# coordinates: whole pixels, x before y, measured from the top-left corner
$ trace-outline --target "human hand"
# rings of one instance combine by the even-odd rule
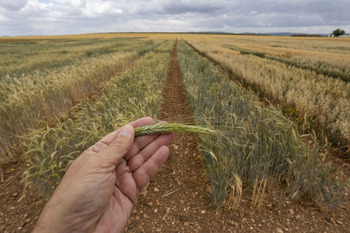
[[[135,121],[106,136],[79,156],[71,165],[67,171],[61,182],[43,210],[34,231],[35,232],[122,232],[132,211],[132,207],[138,195],[160,168],[160,167],[166,160],[169,154],[168,146],[173,139],[173,134],[159,135],[148,135],[134,138],[134,128],[153,123],[153,118],[146,117]]]

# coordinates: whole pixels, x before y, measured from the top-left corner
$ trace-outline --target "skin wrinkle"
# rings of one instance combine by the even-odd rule
[[[113,194],[116,201],[121,205],[125,204],[127,203],[123,203],[125,202],[119,198],[118,199],[118,195],[117,192],[121,192],[125,195],[124,196],[126,195],[120,190],[122,189],[115,189]],[[127,199],[132,206],[133,201],[129,198],[127,198]],[[117,188],[117,185],[116,186]]]
[[[80,228],[76,229],[73,227],[79,224],[75,224],[87,219],[90,219],[91,221],[91,215],[92,217],[94,216],[90,213],[85,211],[82,212],[81,210],[88,210],[90,207],[89,203],[85,203],[87,204],[83,206],[81,205],[77,206],[76,205],[74,209],[74,205],[67,205],[71,207],[72,208],[66,209],[62,212],[65,215],[66,219],[71,219],[69,220],[71,221],[63,223],[66,225],[70,225],[71,226],[73,231],[79,231],[83,230]],[[56,202],[49,206],[47,207],[51,208],[58,209],[52,206],[58,206],[56,207],[60,208],[60,205],[66,201],[59,198]],[[78,201],[80,200],[73,200],[73,202]],[[84,213],[82,216],[81,213]]]
[[[140,140],[139,137],[136,137],[134,143],[132,147],[124,158],[128,161],[134,157],[137,153],[137,152],[141,151],[146,147],[152,142],[158,138],[160,136],[158,135],[145,135],[145,137]],[[164,124],[167,122],[163,121],[161,121],[157,124]],[[149,124],[147,125],[152,125],[153,123],[153,122]],[[145,142],[147,142],[146,146],[145,143]],[[143,145],[145,146],[140,146]]]
[[[150,158],[150,155],[156,152],[155,148],[159,148],[161,144],[162,145],[169,145],[170,143],[169,139],[172,139],[169,137],[165,137],[167,138],[162,137],[158,137],[150,144],[146,147],[146,149],[141,150],[138,154],[133,157],[128,161],[128,165],[130,166],[130,170],[134,172],[135,171]]]
[[[89,150],[87,151],[91,151],[97,153],[101,151],[105,148],[109,146],[109,145],[114,141],[110,139],[117,138],[120,132],[119,131],[119,130],[110,135],[106,136],[99,141],[91,147],[87,149]]]
[[[118,180],[118,178],[126,172],[130,172],[130,170],[128,166],[127,167],[127,163],[123,158],[117,165],[115,169],[116,173],[116,180]]]
[[[141,176],[142,175],[143,177],[147,177],[147,180],[151,180],[149,179],[151,178],[144,169],[139,169],[137,170],[133,173],[134,180],[135,179],[136,179],[137,176]],[[141,183],[138,185],[136,184],[137,189],[139,193],[141,192],[142,188],[143,187],[144,187],[143,183],[139,182]]]
[[[169,152],[169,151],[168,147],[164,146],[163,146],[159,148],[149,160],[133,173],[134,180],[139,180],[141,181],[137,184],[137,189],[140,191],[149,181],[155,174],[156,173],[149,173],[150,171],[149,167],[156,166],[159,171],[160,168],[154,160],[154,159],[158,159],[159,160],[159,164],[162,164],[166,161],[159,155],[165,152]],[[137,179],[140,177],[141,177],[141,179]]]
[[[134,197],[128,197],[131,196],[135,196],[124,191],[123,190],[124,183],[128,183],[128,179],[129,181],[131,176],[132,176],[133,172],[131,171],[129,166],[127,166],[127,162],[123,159],[122,159],[116,168],[117,173],[116,174],[116,179],[115,186],[119,188],[122,193],[133,203],[136,199],[139,192],[137,192],[137,194],[134,199]],[[132,186],[137,187],[136,183],[134,182],[132,182]],[[128,191],[132,188],[125,190]],[[131,186],[129,183],[129,187]]]
[[[102,150],[108,146],[110,145],[102,141],[100,141],[100,142],[96,144],[90,148],[88,149],[91,150],[93,152],[97,153]]]
[[[125,156],[135,142],[133,130],[130,126],[134,127],[142,126],[152,122],[152,118],[142,118],[121,129],[123,130],[131,130],[131,134],[117,137],[118,133],[112,133],[100,140],[97,145],[85,151],[71,164],[59,185],[40,216],[36,227],[33,232],[37,233],[46,232],[58,233],[65,232],[122,232],[127,222],[132,210],[132,206],[141,190],[157,172],[168,157],[169,153],[168,145],[174,136],[173,134],[156,137],[151,137],[139,136],[140,144],[134,146],[135,150],[132,157],[144,157],[144,164],[139,167],[134,173],[130,170],[130,164],[125,160]],[[142,155],[136,148],[142,148]],[[152,144],[152,138],[158,142]]]
[[[156,139],[159,136],[157,135],[147,135],[142,141],[140,140],[136,137],[135,142],[132,147],[129,151],[127,155],[123,158],[127,161],[128,161],[134,157],[138,153],[146,147],[147,147],[149,143]],[[143,146],[140,145],[142,145],[144,141],[147,141],[147,145]]]
[[[117,142],[117,140],[113,142],[105,149],[109,149],[113,148],[113,150],[118,152],[120,154],[125,154],[129,151],[128,150],[125,146],[121,146],[120,142]],[[103,149],[102,153],[104,151]],[[127,136],[122,136],[125,137]],[[124,138],[123,139],[124,141]]]
[[[138,154],[131,158],[130,159],[128,162],[129,167],[132,172],[136,171],[137,169],[149,159],[149,156],[144,156],[146,155],[150,152],[148,151],[144,149],[145,150],[141,150]],[[152,143],[148,145],[152,148],[150,151],[153,151],[153,142]],[[158,140],[157,138],[156,140]]]
[[[127,171],[119,177],[120,178],[116,180],[116,187],[118,187],[121,193],[122,192],[132,203],[136,201],[137,196],[139,193],[140,192],[138,188],[136,183],[134,182],[133,181],[131,186],[130,182],[128,187],[133,186],[136,187],[138,192],[137,193],[135,197],[132,193],[130,194],[127,192],[125,192],[131,190],[126,188],[124,192],[122,187],[125,185],[122,183],[128,183],[127,181],[131,178],[129,177],[132,176],[132,172],[126,166]]]
[[[135,183],[136,189],[137,187],[137,192],[135,198],[134,195],[129,195],[123,191],[122,190],[120,186],[117,186],[120,190],[121,193],[123,193],[123,195],[127,197],[128,200],[132,203],[134,203],[136,201],[137,197],[140,192],[140,190]]]
[[[100,213],[98,215],[89,213],[85,213],[84,215],[81,215],[81,213],[77,211],[75,214],[70,214],[66,215],[67,219],[71,219],[75,221],[70,221],[69,223],[65,223],[66,225],[70,225],[73,227],[71,228],[73,232],[77,232],[80,231],[85,232],[91,227],[88,225],[85,227],[88,229],[82,229],[80,225],[74,223],[77,223],[88,220],[92,222],[94,222],[98,219],[101,217],[103,212],[101,210]],[[96,220],[95,219],[96,217]]]
[[[133,157],[133,158],[129,160],[128,165],[131,171],[132,172],[136,171],[143,163],[145,163],[146,160],[140,153],[139,156]]]

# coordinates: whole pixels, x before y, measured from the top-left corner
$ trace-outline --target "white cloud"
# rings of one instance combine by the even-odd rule
[[[0,21],[7,21],[9,20],[0,14]]]
[[[121,14],[124,12],[120,9],[119,10],[117,3],[116,3],[112,1],[88,1],[86,4],[84,9],[84,13],[88,16],[96,17],[100,16],[102,17]]]

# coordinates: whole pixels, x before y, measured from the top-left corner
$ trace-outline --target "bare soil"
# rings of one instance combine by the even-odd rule
[[[287,200],[282,203],[275,197],[266,193],[264,202],[259,210],[251,207],[250,199],[243,199],[240,208],[236,210],[229,210],[225,204],[218,212],[211,204],[209,183],[206,177],[206,169],[196,136],[177,134],[171,149],[171,153],[167,162],[139,197],[135,206],[126,231],[131,232],[279,232],[350,232],[348,225],[350,221],[350,205],[348,196],[346,203],[330,213],[322,212],[313,204],[305,200],[297,202]],[[164,103],[162,109],[164,118],[176,119],[176,116],[192,116],[183,84],[181,71],[177,58],[176,45],[172,53],[163,90]],[[348,174],[349,166],[345,163],[342,169]]]
[[[24,186],[21,180],[25,164],[20,162],[16,163],[10,164],[2,167],[0,171],[3,175],[3,180],[0,180],[0,232],[8,233],[17,232],[31,232],[46,202],[42,195],[30,185],[24,194]]]
[[[243,199],[240,208],[236,210],[229,210],[225,204],[219,211],[211,206],[209,182],[206,177],[206,171],[202,153],[199,147],[197,136],[177,134],[171,148],[171,153],[168,161],[140,195],[134,207],[126,232],[279,232],[350,232],[349,226],[350,220],[350,199],[348,195],[344,204],[329,213],[320,211],[315,205],[307,201],[286,201],[282,203],[269,193],[265,194],[265,200],[260,209],[251,208],[250,199]],[[0,171],[0,232],[30,232],[34,225],[46,201],[33,187],[29,187],[25,195],[23,195],[23,183],[20,182],[23,171],[24,163],[20,163],[4,165]],[[171,58],[166,79],[163,90],[164,103],[162,107],[162,118],[176,118],[176,116],[192,115],[183,85],[181,73],[177,58],[175,45]],[[349,164],[343,162],[337,158],[330,158],[334,160],[349,178]]]

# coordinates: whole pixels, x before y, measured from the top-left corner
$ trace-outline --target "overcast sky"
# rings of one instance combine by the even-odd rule
[[[312,33],[329,33],[339,27],[350,33],[350,0],[192,0],[65,0],[0,0],[0,36],[33,35],[50,35],[107,32],[172,32],[205,31],[246,32],[289,32]]]

